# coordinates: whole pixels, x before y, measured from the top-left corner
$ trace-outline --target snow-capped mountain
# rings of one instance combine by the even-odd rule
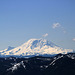
[[[33,56],[42,55],[52,55],[61,53],[62,54],[66,54],[74,51],[70,49],[64,49],[56,45],[50,41],[48,41],[44,39],[30,39],[30,40],[20,46],[15,48],[11,47],[7,48],[9,49],[1,50],[0,53],[1,55],[6,56],[6,55],[13,56],[13,55],[16,56],[30,56],[35,55]]]

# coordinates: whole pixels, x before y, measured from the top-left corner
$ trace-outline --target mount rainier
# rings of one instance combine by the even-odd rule
[[[3,56],[33,56],[46,55],[55,55],[61,53],[62,54],[66,54],[74,51],[71,49],[64,49],[56,45],[50,41],[48,41],[44,39],[30,39],[30,40],[20,46],[15,48],[14,47],[10,47],[9,45],[8,49],[2,50],[0,51],[0,55]]]

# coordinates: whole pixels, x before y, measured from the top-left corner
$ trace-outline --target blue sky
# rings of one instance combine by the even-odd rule
[[[16,47],[22,44],[26,41],[32,38],[43,38],[47,39],[64,48],[66,48],[75,49],[75,0],[0,0],[0,50],[3,49],[7,48],[8,46],[12,46]]]

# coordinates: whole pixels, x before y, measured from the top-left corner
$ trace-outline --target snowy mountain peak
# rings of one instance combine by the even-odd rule
[[[56,46],[55,44],[51,42],[46,40],[47,39],[30,39],[30,40],[22,45],[23,46],[27,45],[30,46],[31,50],[32,49],[36,47],[40,47],[41,48],[43,46],[47,46],[45,45],[53,47]]]
[[[8,49],[6,50],[10,50],[16,48],[14,47],[8,46]]]
[[[24,56],[32,56],[35,55],[33,56],[40,55],[52,55],[62,53],[60,54],[65,54],[71,52],[73,52],[73,50],[69,49],[64,49],[57,46],[53,43],[50,41],[48,41],[44,39],[31,39],[22,45],[18,47],[14,48],[9,46],[9,48],[1,51],[0,54],[3,55],[7,55],[11,56],[15,55],[16,56],[21,56],[19,55]]]

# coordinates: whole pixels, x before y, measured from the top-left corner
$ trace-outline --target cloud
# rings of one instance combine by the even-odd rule
[[[75,38],[71,39],[74,41],[75,41]]]
[[[41,36],[46,37],[48,36],[48,33],[45,34]]]
[[[59,27],[63,32],[64,33],[66,33],[66,31],[63,26],[59,23],[57,22],[58,23],[54,23],[52,26],[53,29],[55,29]]]
[[[53,28],[55,29],[56,28],[61,26],[60,23],[54,23],[52,27]]]
[[[66,34],[66,29],[65,31],[64,27],[61,26],[61,28],[64,34],[65,32]]]
[[[63,33],[66,33],[65,29],[64,31],[63,29]]]

